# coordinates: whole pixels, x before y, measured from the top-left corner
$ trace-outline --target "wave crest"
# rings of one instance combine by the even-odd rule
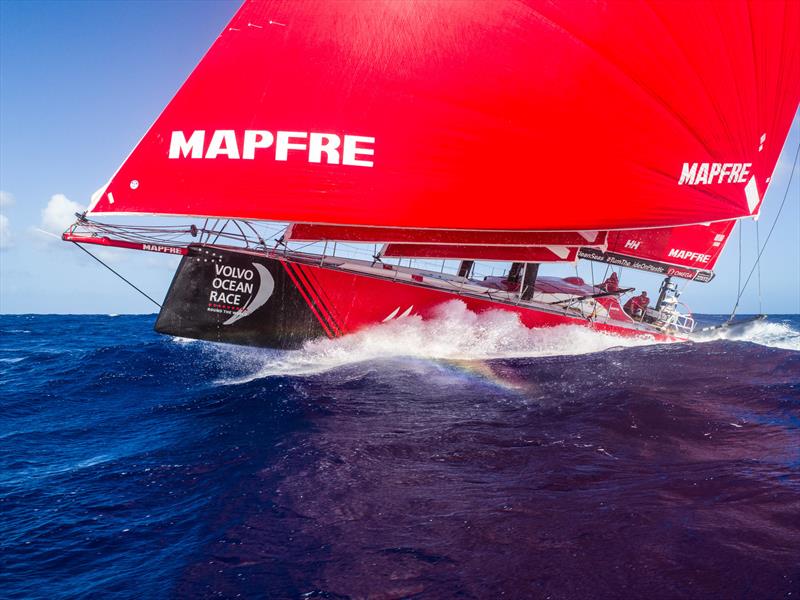
[[[800,351],[800,332],[794,329],[787,322],[763,320],[738,328],[716,330],[706,335],[699,341],[706,342],[723,340],[727,341],[748,342],[773,348]]]

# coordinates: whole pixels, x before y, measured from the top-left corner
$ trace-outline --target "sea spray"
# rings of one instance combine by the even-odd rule
[[[654,345],[652,339],[620,337],[576,325],[531,329],[522,324],[517,315],[508,311],[494,310],[478,314],[468,310],[463,302],[455,300],[440,305],[433,318],[424,320],[418,316],[411,316],[376,325],[337,339],[320,338],[306,343],[302,349],[295,351],[268,350],[202,343],[207,352],[232,366],[233,375],[219,379],[220,384],[237,384],[265,377],[315,375],[348,365],[374,360],[406,357],[418,359],[460,361],[557,356],[573,356],[631,347]],[[721,330],[713,336],[695,340],[700,343],[724,340],[753,343],[769,347],[800,351],[800,333],[787,321],[759,321],[739,330]]]
[[[531,329],[523,325],[516,313],[494,309],[478,314],[468,310],[464,302],[453,300],[437,307],[434,317],[424,320],[418,316],[411,316],[379,324],[337,339],[324,338],[308,342],[301,350],[285,352],[240,349],[228,346],[219,348],[226,356],[233,353],[240,365],[246,362],[257,368],[249,375],[221,380],[225,383],[240,383],[263,377],[282,375],[308,375],[321,373],[341,366],[377,359],[404,357],[441,360],[475,360],[584,354],[615,348],[653,344],[652,339],[619,337],[576,325]]]

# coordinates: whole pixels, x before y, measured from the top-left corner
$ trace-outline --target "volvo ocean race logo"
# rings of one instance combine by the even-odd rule
[[[275,285],[274,278],[264,265],[257,263],[251,263],[254,269],[216,264],[214,276],[211,283],[212,288],[209,294],[208,311],[231,315],[222,325],[230,325],[251,314],[266,303],[273,293]]]

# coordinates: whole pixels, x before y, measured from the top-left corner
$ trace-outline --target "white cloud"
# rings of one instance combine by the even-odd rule
[[[6,191],[0,190],[0,207],[5,207],[13,205],[15,201],[14,195]]]
[[[116,248],[107,248],[87,246],[88,249],[96,256],[104,262],[108,264],[117,265],[121,264],[127,261],[128,255],[125,250]],[[81,260],[89,258],[84,254],[79,252]]]
[[[0,214],[0,250],[7,248],[11,245],[10,223],[8,218],[4,215]]]
[[[65,231],[70,225],[76,221],[75,212],[80,213],[85,211],[86,208],[75,202],[70,200],[63,194],[55,194],[51,198],[47,205],[41,212],[42,217],[41,222],[41,229],[51,233],[59,235]]]
[[[174,272],[180,263],[181,257],[173,255],[142,253],[148,255],[144,257],[143,263],[147,268],[148,270],[155,269],[159,269]]]

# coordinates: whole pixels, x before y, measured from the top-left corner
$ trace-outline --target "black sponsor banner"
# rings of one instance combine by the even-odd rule
[[[688,267],[680,267],[655,261],[633,257],[611,252],[604,252],[591,248],[581,248],[578,253],[578,258],[600,262],[616,266],[630,268],[644,271],[664,276],[678,277],[704,283],[712,280],[714,276],[713,271],[701,270]]]
[[[158,317],[155,327],[156,331],[176,336],[222,342],[280,348],[297,348],[306,340],[327,335],[279,260],[246,253],[196,245],[191,246],[179,265]]]

